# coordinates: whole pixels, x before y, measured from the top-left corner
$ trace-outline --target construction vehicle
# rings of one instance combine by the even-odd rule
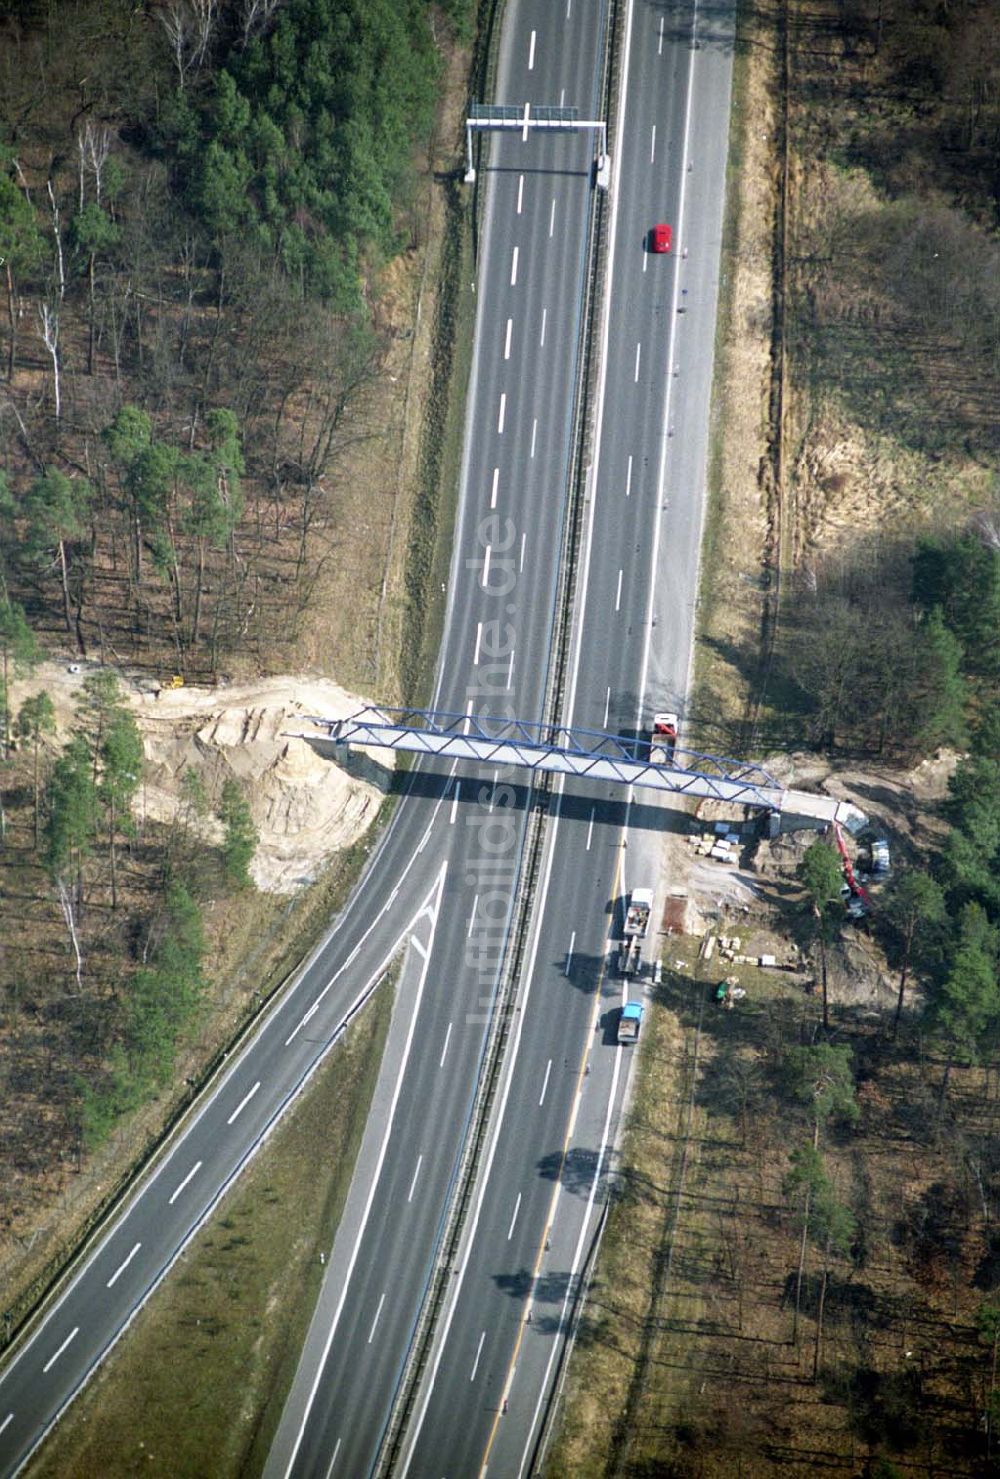
[[[635,937],[639,939],[646,938],[653,901],[652,890],[645,888],[633,890],[626,900],[625,917],[623,933],[625,938]]]
[[[650,743],[649,759],[652,764],[668,765],[672,763],[676,746],[678,727],[678,714],[670,712],[664,712],[654,715]]]
[[[622,940],[619,947],[618,962],[619,974],[626,977],[637,973],[640,964],[641,950],[640,937],[632,936]]]
[[[624,1003],[620,1011],[617,1032],[617,1040],[619,1044],[628,1044],[635,1043],[638,1039],[643,1017],[644,1008],[642,1003],[635,1001]]]

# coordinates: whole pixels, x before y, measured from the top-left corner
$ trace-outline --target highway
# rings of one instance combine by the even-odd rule
[[[368,1230],[360,1256],[349,1252],[350,1280],[335,1255],[325,1290],[333,1290],[338,1339],[330,1347],[323,1405],[287,1450],[300,1472],[324,1471],[334,1451],[343,1473],[366,1472],[376,1452],[434,1255],[444,1202],[457,1165],[473,1097],[524,836],[525,805],[520,791],[474,800],[471,777],[453,780],[424,767],[416,773],[350,904],[295,985],[266,1018],[64,1286],[44,1318],[0,1374],[0,1475],[14,1474],[121,1334],[383,974],[401,941],[410,943],[372,1121],[373,1157],[362,1156],[344,1229],[355,1219]],[[576,370],[591,194],[592,141],[581,136],[502,141],[495,189],[488,190],[478,274],[477,344],[448,605],[435,704],[495,713],[497,702],[536,715],[544,702],[570,455],[572,388]],[[575,0],[566,54],[548,46],[526,65],[532,34],[544,35],[553,12],[546,0],[514,0],[508,7],[498,84],[531,101],[574,103],[593,113],[605,0]],[[330,1384],[344,1399],[329,1405]],[[470,940],[479,962],[469,969]]]
[[[368,1474],[378,1451],[428,1280],[467,1125],[525,832],[524,789],[420,767],[346,912],[295,985],[235,1059],[0,1379],[0,1475],[13,1473],[113,1343],[295,1093],[335,1043],[355,1008],[406,943],[392,1028],[358,1168],[294,1388],[268,1464],[269,1474]],[[615,160],[614,242],[603,408],[593,468],[568,717],[593,727],[639,725],[654,707],[679,705],[687,689],[701,526],[731,56],[732,9],[713,5],[709,29],[693,6],[630,0],[624,120]],[[553,808],[514,1048],[453,1291],[419,1403],[404,1466],[413,1474],[520,1473],[529,1461],[573,1286],[601,1194],[627,1077],[627,1053],[606,1043],[597,1023],[619,992],[605,971],[612,897],[657,868],[655,835],[632,826],[623,800],[573,787]],[[460,712],[540,715],[545,694],[567,486],[591,188],[592,141],[577,136],[513,136],[494,143],[476,275],[477,334],[459,512],[435,705]],[[572,105],[595,117],[604,0],[507,0],[496,100]],[[674,255],[653,259],[642,249],[647,228],[658,218],[674,222]]]
[[[645,729],[656,708],[682,709],[689,682],[703,517],[716,303],[720,256],[735,6],[713,6],[708,21],[697,7],[633,0],[627,19],[624,106],[612,176],[616,183],[603,395],[596,454],[590,477],[591,515],[573,678],[565,720],[594,728]],[[639,827],[623,796],[571,783],[553,811],[536,934],[523,986],[520,1024],[494,1140],[450,1307],[443,1322],[402,1470],[413,1475],[524,1474],[530,1467],[579,1275],[606,1191],[631,1051],[611,1045],[621,985],[608,959],[622,895],[632,886],[659,882],[658,820],[667,826],[669,813],[644,804]],[[657,258],[644,250],[649,227],[659,219],[674,224],[674,254]]]

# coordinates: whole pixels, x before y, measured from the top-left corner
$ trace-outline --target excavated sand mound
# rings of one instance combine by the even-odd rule
[[[210,802],[217,805],[226,778],[237,778],[249,802],[260,840],[251,871],[258,888],[288,894],[310,881],[327,858],[357,841],[375,817],[390,774],[392,756],[386,751],[351,764],[351,774],[298,734],[323,733],[308,722],[310,717],[343,718],[365,703],[326,679],[277,677],[250,684],[141,692],[122,678],[122,689],[142,732],[146,763],[145,779],[134,804],[138,814],[168,823],[176,816],[180,803],[182,778],[189,767],[199,774]],[[76,673],[59,664],[44,664],[29,680],[16,684],[15,707],[29,694],[45,689],[55,703],[61,738],[76,717],[72,701],[92,667],[84,663]],[[208,841],[218,842],[223,830],[213,818],[199,824]]]

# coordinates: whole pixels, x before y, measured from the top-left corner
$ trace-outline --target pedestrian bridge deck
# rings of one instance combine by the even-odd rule
[[[434,711],[367,707],[344,720],[313,719],[337,743],[352,746],[372,746],[496,767],[511,766],[587,780],[639,786],[663,793],[713,799],[778,814],[784,822],[821,828],[836,822],[856,833],[868,820],[854,805],[826,795],[787,789],[759,765],[677,747],[669,764],[651,760],[649,738],[621,736],[600,731]]]

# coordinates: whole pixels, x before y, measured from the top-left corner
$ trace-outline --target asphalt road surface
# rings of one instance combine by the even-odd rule
[[[13,1473],[98,1362],[379,978],[401,939],[409,941],[386,1058],[352,1191],[296,1384],[269,1465],[271,1473],[368,1473],[380,1441],[427,1281],[469,1114],[523,836],[524,791],[420,768],[346,913],[298,983],[243,1050],[0,1380],[0,1474]],[[584,724],[631,724],[686,692],[698,555],[728,102],[731,13],[634,1],[621,154],[616,161],[615,256],[608,323],[606,402],[592,489],[586,603],[576,653],[573,718]],[[518,1472],[530,1454],[615,1128],[626,1057],[593,1028],[618,992],[605,970],[611,898],[655,867],[653,836],[632,824],[622,849],[623,802],[577,790],[563,799],[547,848],[539,922],[522,988],[521,1030],[454,1291],[422,1401],[408,1465],[412,1473]],[[436,704],[445,709],[538,716],[544,695],[566,487],[591,185],[591,142],[578,137],[514,136],[494,147],[476,284],[479,308],[461,501]],[[602,0],[510,0],[496,100],[595,108]],[[674,256],[648,259],[641,242],[655,219],[673,220]]]
[[[372,1120],[395,1130],[355,1177],[368,1234],[350,1269],[327,1368],[344,1400],[318,1408],[295,1447],[301,1472],[324,1472],[336,1451],[345,1474],[365,1472],[377,1447],[433,1258],[443,1203],[455,1172],[473,1096],[524,833],[524,793],[479,796],[470,775],[450,782],[447,770],[420,767],[405,784],[403,800],[349,907],[297,983],[252,1037],[65,1287],[42,1322],[0,1375],[0,1475],[16,1471],[116,1340],[295,1094],[336,1041],[359,1003],[380,979],[400,940],[412,940],[399,990],[415,1012],[404,1030],[393,1034]],[[489,190],[478,271],[477,357],[470,397],[465,462],[436,702],[441,708],[494,714],[501,704],[535,716],[544,698],[570,452],[572,385],[576,368],[591,187],[592,141],[576,135],[504,141],[495,152],[496,188]],[[550,102],[557,90],[585,113],[594,111],[604,0],[576,0],[572,52],[523,64],[532,31],[544,33],[552,8],[541,0],[515,0],[508,8],[500,83],[521,100]],[[346,1274],[333,1258],[329,1288]]]
[[[655,709],[682,709],[688,688],[704,503],[708,426],[729,112],[734,6],[695,7],[634,0],[629,21],[624,116],[613,173],[616,195],[602,421],[591,481],[591,529],[569,721],[596,729],[645,730]],[[612,962],[623,897],[631,887],[658,883],[660,829],[669,824],[669,810],[573,783],[556,807],[543,877],[546,885],[524,989],[520,1025],[488,1163],[403,1468],[412,1475],[524,1474],[532,1464],[580,1276],[607,1190],[630,1050],[613,1045],[623,987]],[[673,254],[655,257],[646,250],[650,227],[661,219],[673,225]],[[648,951],[660,950],[653,923]]]

